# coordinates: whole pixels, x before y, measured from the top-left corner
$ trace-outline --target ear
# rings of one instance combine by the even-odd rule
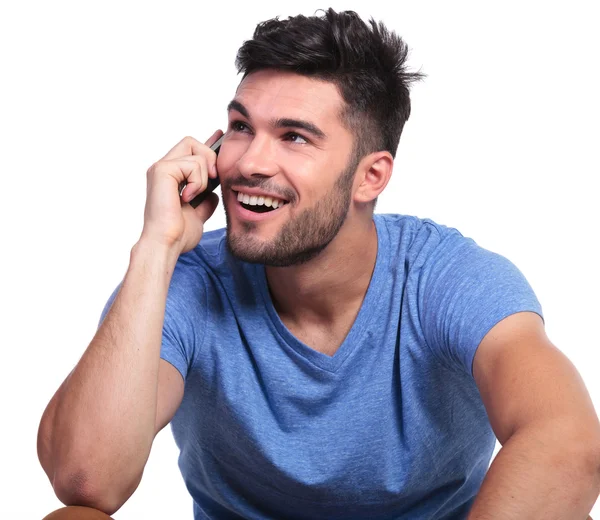
[[[386,186],[392,174],[394,160],[390,153],[386,151],[378,151],[366,156],[360,161],[355,179],[355,186],[353,198],[355,202],[364,203],[368,203],[376,199]]]

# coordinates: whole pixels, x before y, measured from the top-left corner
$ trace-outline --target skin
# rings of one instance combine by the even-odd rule
[[[377,237],[372,218],[372,201],[383,191],[392,173],[393,160],[389,152],[376,152],[358,160],[350,185],[340,186],[340,179],[352,165],[353,138],[338,118],[343,101],[333,85],[288,73],[264,71],[249,75],[238,87],[235,100],[245,107],[247,116],[230,110],[230,127],[217,160],[208,146],[220,136],[218,131],[204,144],[187,137],[149,169],[143,232],[132,250],[131,261],[121,289],[105,319],[78,364],[62,384],[44,412],[38,434],[39,459],[61,501],[70,505],[85,505],[112,515],[138,487],[154,436],[172,419],[184,394],[183,378],[173,366],[159,358],[166,296],[178,256],[198,244],[204,224],[218,204],[214,195],[194,210],[179,200],[178,186],[184,180],[188,182],[182,196],[187,203],[206,187],[207,177],[220,173],[231,241],[257,254],[269,253],[269,246],[285,238],[291,227],[300,230],[308,216],[321,231],[330,219],[336,221],[337,233],[317,233],[320,242],[329,240],[318,254],[287,266],[266,266],[267,277],[273,301],[283,322],[297,338],[326,355],[333,355],[350,329],[367,290],[377,255]],[[503,446],[492,464],[468,520],[542,518],[549,520],[585,518],[600,491],[600,427],[591,400],[574,366],[549,342],[540,319],[530,313],[518,313],[499,322],[485,337],[475,355],[474,376],[495,433]],[[267,187],[290,200],[274,217],[251,223],[236,208],[236,184]],[[325,136],[308,142],[288,134],[299,129],[272,126],[272,118],[309,119]],[[234,131],[231,122],[245,118],[251,131]],[[308,243],[296,239],[295,252],[299,255]]]
[[[600,424],[591,399],[579,374],[571,362],[548,338],[541,318],[536,313],[522,312],[509,316],[494,326],[486,335],[477,349],[473,365],[473,374],[495,434],[503,446],[490,466],[467,520],[518,520],[524,518],[541,518],[545,520],[586,519],[600,492]]]
[[[139,485],[154,437],[172,419],[182,399],[185,385],[179,371],[159,357],[167,293],[178,256],[199,244],[205,222],[214,211],[219,200],[214,194],[194,209],[187,203],[206,187],[209,176],[217,176],[217,166],[223,183],[242,175],[252,178],[267,176],[274,186],[289,193],[291,204],[277,219],[248,226],[234,215],[231,219],[231,233],[243,233],[257,244],[274,239],[290,217],[311,209],[329,193],[347,164],[353,139],[336,118],[341,102],[337,91],[326,83],[309,82],[292,75],[255,74],[246,78],[237,93],[254,118],[253,134],[229,133],[219,153],[219,164],[209,147],[222,134],[218,131],[204,144],[188,136],[148,169],[144,225],[139,239],[132,248],[130,263],[121,288],[105,318],[78,363],[53,396],[42,416],[38,433],[38,457],[59,499],[65,504],[91,507],[110,515],[119,509]],[[379,152],[360,159],[351,187],[347,215],[337,235],[319,255],[298,266],[269,269],[268,278],[275,302],[293,333],[322,352],[333,353],[351,324],[368,285],[376,256],[376,236],[372,221],[372,201],[383,190],[391,174],[392,158],[388,152]],[[267,121],[272,117],[312,117],[328,138],[307,146],[291,149],[282,129],[271,128]],[[222,192],[227,209],[232,210],[232,192],[225,187]],[[360,260],[344,258],[356,249],[364,253]],[[296,307],[286,298],[298,286]],[[328,335],[322,333],[321,326],[335,322]],[[187,185],[179,198],[179,185],[185,181]]]
[[[392,173],[393,157],[387,152],[377,152],[353,162],[354,136],[341,124],[342,99],[335,85],[294,74],[271,71],[260,71],[250,75],[241,82],[229,112],[229,126],[217,162],[223,189],[223,198],[228,220],[228,243],[236,256],[273,264],[266,267],[267,278],[274,303],[282,319],[295,335],[319,351],[333,354],[349,330],[367,290],[377,255],[377,236],[372,217],[372,202],[386,186]],[[257,185],[290,201],[271,218],[258,222],[246,222],[234,208],[237,203],[235,190]],[[271,121],[277,118],[308,120],[325,134],[320,138],[300,128],[274,126]],[[292,241],[283,266],[277,264],[276,252]],[[312,247],[319,253],[303,259],[302,253]],[[349,176],[351,180],[345,184],[339,182]]]
[[[495,433],[503,447],[491,466],[468,520],[538,518],[586,518],[600,490],[600,426],[588,393],[575,368],[550,342],[539,317],[531,313],[517,313],[501,321],[488,333],[480,345],[474,361],[474,376]],[[344,193],[330,195],[351,157],[352,137],[339,121],[341,98],[332,85],[289,74],[262,72],[250,76],[240,85],[236,97],[252,120],[250,132],[232,132],[231,123],[240,119],[241,114],[231,110],[227,151],[217,162],[225,185],[224,200],[229,216],[229,237],[258,250],[283,239],[288,223],[311,211],[315,216],[320,201],[342,201]],[[377,242],[369,204],[385,186],[391,173],[392,157],[374,154],[359,162],[349,195],[350,203],[346,217],[340,211],[332,215],[341,221],[339,232],[321,252],[309,261],[285,267],[267,266],[266,270],[272,297],[281,318],[295,336],[321,352],[333,354],[351,327],[368,286],[376,258]],[[236,201],[232,188],[241,176],[250,183],[254,178],[273,186],[291,201],[275,219],[248,226],[232,210]],[[326,138],[307,145],[303,140],[283,141],[281,131],[268,124],[272,117],[308,118],[322,128]]]

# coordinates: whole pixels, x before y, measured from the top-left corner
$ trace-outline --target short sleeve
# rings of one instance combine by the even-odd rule
[[[161,358],[173,365],[181,374],[185,380],[195,358],[197,346],[201,344],[206,326],[206,291],[202,284],[196,286],[201,295],[196,293],[192,299],[187,291],[179,291],[177,285],[172,282],[166,304],[161,351]],[[197,300],[200,295],[201,301]]]
[[[419,281],[419,319],[426,342],[443,363],[453,368],[457,367],[471,375],[474,356],[480,343],[489,330],[501,320],[512,314],[526,311],[535,312],[543,318],[541,306],[531,286],[517,267],[505,257],[480,247],[474,241],[456,232],[444,237],[429,259],[424,263]]]
[[[122,281],[114,290],[108,299],[101,313],[100,318],[98,324],[98,328],[100,327],[106,317],[107,314],[112,306],[117,295],[121,287],[122,283]]]
[[[174,366],[181,374],[185,381],[193,360],[197,341],[195,332],[196,328],[190,319],[189,308],[186,312],[185,297],[178,290],[177,284],[172,283],[168,293],[163,324],[161,347],[160,357]],[[101,314],[98,327],[102,324],[114,301],[121,287],[120,283],[107,301]],[[198,306],[205,309],[204,305]]]

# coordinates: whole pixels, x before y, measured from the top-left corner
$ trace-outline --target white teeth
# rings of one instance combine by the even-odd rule
[[[257,196],[245,194],[241,192],[237,192],[237,199],[238,201],[248,205],[264,205],[268,207],[275,209],[282,206],[286,203],[285,201],[267,196]]]

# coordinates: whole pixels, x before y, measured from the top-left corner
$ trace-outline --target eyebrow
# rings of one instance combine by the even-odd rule
[[[289,118],[275,118],[270,121],[270,125],[274,128],[295,128],[302,129],[319,139],[326,139],[327,135],[318,127],[315,124],[308,121]],[[241,114],[250,121],[252,120],[248,111],[242,103],[236,100],[232,100],[229,104],[227,108],[228,113],[234,110]]]

